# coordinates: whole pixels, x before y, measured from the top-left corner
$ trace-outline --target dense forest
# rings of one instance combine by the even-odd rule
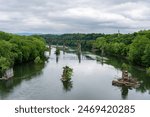
[[[107,55],[111,55],[121,57],[126,59],[131,63],[137,65],[143,66],[148,68],[149,66],[150,68],[150,30],[144,30],[142,31],[137,32],[130,34],[123,34],[119,33],[113,34],[94,34],[96,33],[88,34],[79,34],[81,33],[75,34],[70,34],[54,35],[50,34],[40,35],[41,37],[45,38],[48,43],[53,44],[63,45],[63,44],[67,46],[77,46],[78,43],[81,43],[82,49],[94,50],[97,52],[105,51],[103,52]]]
[[[0,71],[1,73],[8,69],[9,68],[16,64],[32,61],[36,60],[38,58],[42,59],[44,57],[44,53],[46,45],[45,40],[38,36],[21,36],[13,34],[2,32],[0,32]]]

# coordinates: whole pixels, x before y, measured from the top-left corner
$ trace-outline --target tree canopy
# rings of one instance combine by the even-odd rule
[[[128,59],[131,63],[144,66],[150,66],[150,30],[141,30],[143,31],[136,32],[129,34],[121,34],[115,33],[117,34],[103,34],[99,33],[83,34],[78,33],[74,34],[70,34],[54,35],[50,34],[40,35],[42,37],[46,39],[46,41],[52,44],[56,44],[63,45],[65,42],[65,45],[69,46],[73,46],[76,47],[79,41],[81,43],[82,49],[86,49],[91,50],[94,48],[96,51],[100,51],[100,53],[103,49],[105,53],[110,55],[122,57]]]
[[[34,61],[35,58],[38,57],[38,56],[42,58],[44,56],[45,46],[45,40],[38,36],[22,36],[11,34],[10,33],[0,32],[0,71],[2,72],[15,64],[20,63],[31,61]]]

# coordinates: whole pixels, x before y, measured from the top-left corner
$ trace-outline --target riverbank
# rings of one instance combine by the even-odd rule
[[[97,52],[101,52],[109,55],[113,55],[117,56],[121,58],[124,58],[128,60],[128,63],[144,67],[150,69],[150,45],[150,30],[143,30],[129,34],[123,34],[119,33],[111,34],[103,34],[99,33],[83,34],[77,33],[71,34],[53,35],[46,34],[44,35],[39,35],[42,37],[49,43],[54,44],[64,45],[74,47],[78,47],[79,44],[83,50],[86,49],[91,50],[89,51],[96,50]]]
[[[43,57],[44,59],[44,53],[46,49],[46,45],[45,40],[38,36],[21,36],[13,34],[2,32],[0,32],[0,70],[1,74],[4,74],[6,70],[7,70],[11,67],[12,67],[16,64],[21,64],[27,62],[34,61],[38,58],[37,57],[42,59]]]
[[[42,64],[27,63],[19,64],[14,66],[14,78],[7,81],[0,81],[0,99],[28,99],[35,100],[33,99],[49,100],[56,99],[54,100],[64,99],[68,99],[72,100],[75,99],[79,100],[86,99],[99,99],[97,100],[106,99],[104,100],[111,99],[140,99],[149,99],[150,81],[149,79],[143,71],[139,70],[134,66],[130,66],[129,73],[139,81],[142,81],[142,84],[136,89],[131,89],[116,87],[112,86],[112,81],[116,79],[122,75],[121,66],[124,61],[117,59],[107,58],[102,60],[100,56],[87,52],[81,52],[80,56],[73,50],[67,52],[60,51],[60,55],[57,57],[55,53],[56,49],[52,48],[50,52],[45,52],[49,57],[48,61]],[[62,82],[61,80],[63,72],[63,66],[68,66],[73,69],[73,74],[70,82]],[[100,59],[95,59],[98,57]]]

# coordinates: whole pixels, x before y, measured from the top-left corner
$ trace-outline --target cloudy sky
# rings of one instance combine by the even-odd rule
[[[3,31],[15,33],[21,33],[25,32],[34,33],[88,33],[115,33],[119,29],[123,33],[128,33],[140,30],[150,29],[150,0],[0,0],[0,30]]]

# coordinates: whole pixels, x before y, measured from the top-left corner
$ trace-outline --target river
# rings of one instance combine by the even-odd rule
[[[64,53],[62,50],[59,56],[55,56],[55,48],[51,48],[51,52],[47,52],[46,55],[50,58],[43,64],[25,63],[27,64],[18,65],[14,67],[14,77],[7,81],[0,81],[0,99],[3,100],[138,100],[138,99],[142,100],[146,100],[150,99],[150,78],[146,75],[145,71],[140,68],[133,66],[129,66],[129,71],[132,76],[137,78],[138,80],[142,82],[141,86],[137,89],[133,89],[125,87],[117,87],[112,85],[112,80],[116,79],[121,76],[122,72],[121,71],[121,66],[124,61],[118,59],[101,57],[97,55],[92,54],[88,52],[84,52],[81,54],[76,54],[76,52],[72,50]],[[64,83],[60,80],[63,72],[63,67],[67,65],[73,69],[72,79],[69,83]]]

